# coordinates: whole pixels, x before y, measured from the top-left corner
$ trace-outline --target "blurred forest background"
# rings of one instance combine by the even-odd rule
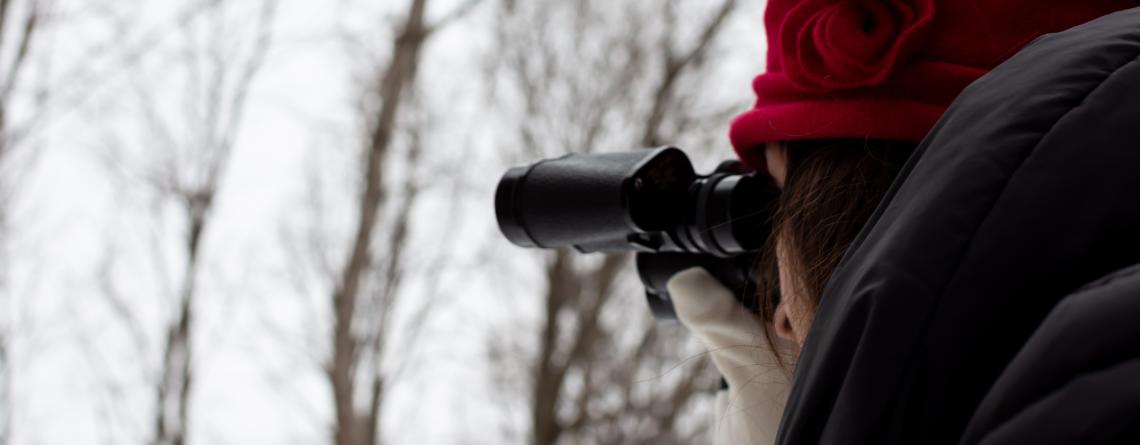
[[[721,0],[0,0],[0,444],[681,444],[709,442],[717,376],[700,346],[677,325],[653,322],[628,257],[525,250],[508,244],[496,227],[491,200],[498,178],[509,167],[570,152],[628,150],[665,144],[684,147],[704,172],[730,156],[727,122],[752,101],[749,79],[763,67],[762,1]]]

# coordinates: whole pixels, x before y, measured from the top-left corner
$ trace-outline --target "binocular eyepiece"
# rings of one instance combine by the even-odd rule
[[[500,180],[494,201],[500,230],[514,245],[552,249],[572,247],[581,252],[638,252],[636,262],[651,308],[658,318],[675,318],[665,284],[675,273],[693,266],[702,266],[735,292],[745,305],[754,308],[750,298],[756,287],[752,270],[758,253],[771,231],[771,218],[778,190],[765,175],[757,176],[737,161],[723,161],[710,175],[698,175],[684,152],[671,146],[649,150],[596,154],[572,154],[510,169]]]

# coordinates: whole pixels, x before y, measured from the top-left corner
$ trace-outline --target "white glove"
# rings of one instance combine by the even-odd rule
[[[679,320],[707,347],[715,364],[728,384],[728,389],[718,391],[716,402],[715,445],[768,444],[774,443],[790,387],[793,344],[775,337],[776,348],[772,347],[766,337],[763,322],[735,299],[733,293],[701,267],[694,267],[680,272],[669,280],[667,287]],[[785,359],[783,368],[777,358],[777,350]]]

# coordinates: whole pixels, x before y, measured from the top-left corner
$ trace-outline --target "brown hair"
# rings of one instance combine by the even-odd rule
[[[839,139],[790,142],[787,147],[787,172],[774,217],[772,232],[757,269],[758,295],[758,310],[765,321],[771,322],[780,298],[775,243],[778,238],[785,253],[784,258],[797,283],[790,283],[806,299],[812,313],[818,305],[824,288],[845,252],[869,218],[915,147],[914,143],[882,140]]]

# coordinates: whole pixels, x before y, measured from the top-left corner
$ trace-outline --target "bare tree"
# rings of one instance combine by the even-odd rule
[[[4,0],[0,2],[0,46],[10,55],[3,68],[3,81],[0,85],[0,130],[5,137],[0,138],[0,157],[11,151],[11,143],[5,130],[10,128],[8,121],[14,93],[18,85],[23,79],[33,41],[38,36],[43,6],[40,1],[31,0],[22,2],[18,1]]]
[[[202,54],[188,53],[186,69],[194,73],[206,72],[209,80],[202,85],[202,90],[191,92],[203,98],[187,121],[198,123],[192,145],[178,151],[188,158],[177,159],[170,158],[154,178],[154,186],[169,199],[179,202],[186,226],[183,238],[185,265],[177,291],[174,311],[167,327],[162,352],[160,378],[156,390],[155,443],[185,444],[188,430],[188,403],[194,382],[192,337],[196,283],[202,260],[201,251],[203,236],[211,220],[211,213],[227,163],[232,154],[237,133],[243,121],[243,114],[251,83],[262,66],[270,44],[275,1],[267,0],[262,3],[255,40],[241,63],[235,63],[225,54],[206,52]],[[214,33],[210,28],[195,30],[187,26],[188,39],[201,38],[196,33],[210,33],[209,38],[219,42],[232,36]],[[213,7],[224,8],[225,2],[217,1]]]
[[[14,152],[20,144],[14,134],[26,123],[12,121],[16,93],[28,82],[28,63],[35,41],[40,36],[44,5],[38,0],[0,0],[0,171],[13,171],[11,164]],[[0,307],[4,308],[0,325],[0,444],[8,444],[12,436],[12,406],[11,399],[13,367],[11,361],[10,341],[16,321],[12,320],[12,306],[8,280],[8,222],[7,211],[13,186],[9,180],[0,185]]]
[[[737,3],[729,0],[701,8],[701,2],[670,2],[540,1],[517,2],[501,1],[496,45],[497,65],[491,74],[506,102],[516,104],[517,137],[509,142],[527,160],[570,152],[657,146],[689,132],[706,132],[726,124],[726,110],[741,104],[725,104],[711,112],[690,107],[703,92],[683,82],[708,74],[707,60]],[[700,393],[714,387],[716,380],[705,359],[666,375],[658,375],[683,363],[682,335],[646,321],[630,325],[629,311],[649,312],[627,302],[636,299],[635,287],[619,285],[628,274],[629,256],[617,255],[583,259],[569,250],[550,253],[545,264],[544,308],[530,375],[530,433],[534,444],[577,443],[698,443],[709,425],[680,418]],[[616,323],[611,314],[625,312]]]
[[[39,244],[35,227],[42,221],[29,221],[26,214],[18,221],[9,216],[24,195],[23,182],[36,171],[41,154],[53,148],[44,141],[45,129],[61,121],[108,82],[110,73],[127,68],[150,47],[150,39],[140,39],[141,44],[127,45],[119,40],[95,39],[61,45],[57,36],[67,36],[77,15],[99,15],[97,2],[84,2],[77,14],[57,0],[0,0],[0,179],[0,305],[3,309],[0,313],[0,445],[15,441],[13,415],[17,410],[13,395],[13,380],[18,366],[25,366],[43,352],[40,337],[48,334],[37,330],[38,323],[32,319],[30,299],[13,290],[15,263],[9,263],[11,246],[17,242]],[[78,60],[59,60],[57,49],[66,46],[83,54]],[[36,286],[37,273],[18,275],[29,286]],[[20,262],[26,271],[29,261]],[[35,429],[22,424],[28,432]]]
[[[388,358],[397,324],[394,315],[403,298],[412,215],[420,190],[415,173],[392,178],[392,171],[414,172],[421,164],[424,128],[412,119],[418,106],[414,104],[413,95],[425,45],[438,30],[468,13],[479,2],[467,1],[442,18],[432,21],[427,16],[428,0],[410,0],[392,38],[387,60],[368,77],[375,80],[366,83],[364,102],[379,104],[365,113],[367,128],[360,171],[362,187],[353,206],[356,216],[347,245],[347,258],[337,266],[324,266],[332,285],[328,300],[332,313],[331,351],[323,367],[332,391],[334,406],[334,442],[339,445],[382,444],[385,435],[381,428],[386,395],[406,369],[406,362],[392,364]],[[422,305],[413,311],[407,332],[400,334],[402,343],[414,343],[431,305]],[[327,255],[327,245],[317,245],[310,253],[319,257]]]
[[[151,443],[181,445],[187,442],[190,418],[188,409],[195,382],[196,348],[194,344],[200,274],[207,257],[204,242],[215,217],[213,213],[243,120],[252,83],[262,69],[271,41],[277,0],[264,0],[255,5],[253,27],[248,16],[235,17],[234,11],[247,12],[242,2],[215,0],[197,4],[195,14],[178,23],[175,41],[157,45],[156,63],[142,63],[132,70],[127,88],[136,111],[127,131],[138,135],[110,140],[108,158],[128,176],[137,177],[154,192],[153,219],[157,225],[171,216],[178,223],[174,235],[161,227],[152,238],[152,261],[158,265],[163,299],[159,305],[162,311],[160,339],[153,341],[137,321],[148,317],[131,312],[131,304],[108,278],[111,271],[101,273],[104,296],[139,348],[157,343],[159,359],[152,375],[155,405],[152,420]],[[172,80],[181,83],[175,93],[156,84]],[[141,147],[125,147],[128,139],[138,141]],[[113,260],[104,258],[104,268],[114,267]]]

